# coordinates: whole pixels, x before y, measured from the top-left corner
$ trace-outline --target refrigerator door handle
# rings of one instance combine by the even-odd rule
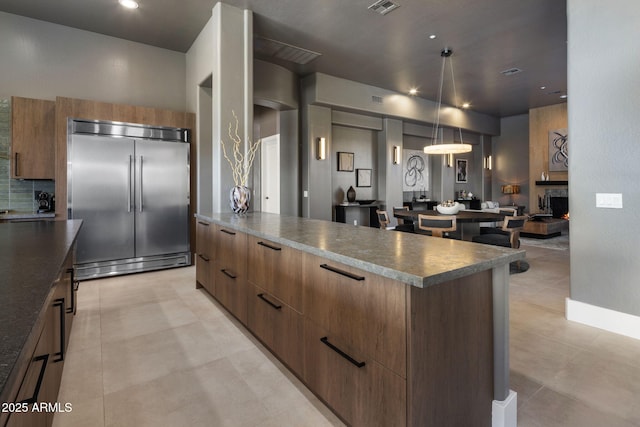
[[[128,176],[127,197],[127,212],[130,213],[131,211],[131,199],[132,193],[131,195],[132,184],[131,180],[132,170],[132,157],[133,156],[129,155]]]
[[[143,157],[141,154],[140,158],[139,169],[139,189],[138,187],[139,193],[139,212],[143,212]]]

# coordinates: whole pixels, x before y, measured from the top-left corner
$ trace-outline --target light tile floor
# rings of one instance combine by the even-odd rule
[[[56,414],[53,426],[313,426],[342,426],[340,420],[333,414],[204,291],[195,289],[195,269],[191,267],[84,282],[78,292],[79,306],[72,332],[58,401],[73,403],[73,412]],[[527,272],[511,276],[511,387],[518,392],[518,425],[522,427],[553,427],[640,426],[640,342],[564,320],[564,300],[569,294],[569,252],[524,246],[531,267]]]

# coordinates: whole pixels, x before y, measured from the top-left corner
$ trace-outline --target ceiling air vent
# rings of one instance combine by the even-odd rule
[[[400,5],[391,1],[387,0],[379,0],[373,4],[368,7],[368,9],[372,10],[382,15],[386,15],[393,10],[399,7]]]
[[[254,39],[254,50],[256,54],[280,59],[302,65],[307,64],[321,55],[320,53],[274,40],[256,36]]]
[[[383,102],[383,98],[380,96],[372,95],[371,100],[373,101],[371,102],[382,104]]]
[[[505,76],[509,76],[520,73],[524,70],[522,70],[518,68],[511,68],[501,71],[500,73]]]

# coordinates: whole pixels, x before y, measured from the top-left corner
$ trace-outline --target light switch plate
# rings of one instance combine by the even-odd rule
[[[305,190],[303,192],[303,197],[306,198],[308,197],[308,192],[309,191]]]
[[[608,208],[623,209],[622,193],[596,193],[596,208]]]

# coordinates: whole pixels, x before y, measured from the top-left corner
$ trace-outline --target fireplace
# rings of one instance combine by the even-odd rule
[[[553,189],[546,189],[544,197],[539,199],[540,208],[544,213],[551,214],[553,218],[564,218],[569,212],[569,207],[568,188],[555,188]]]
[[[569,213],[569,206],[568,197],[564,196],[550,196],[550,206],[553,219],[554,218],[562,218]]]

